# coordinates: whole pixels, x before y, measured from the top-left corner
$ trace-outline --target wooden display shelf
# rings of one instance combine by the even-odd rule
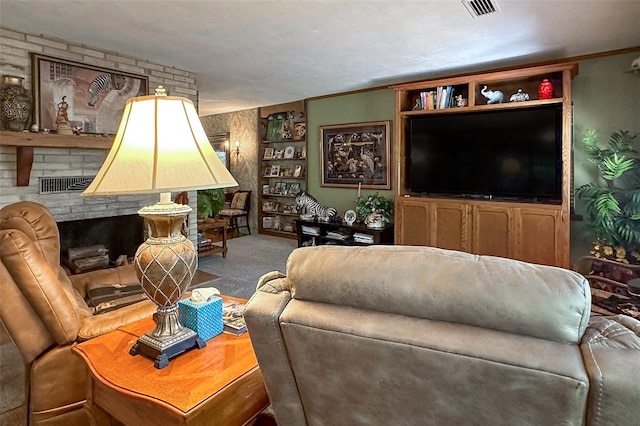
[[[295,198],[298,196],[296,195],[292,195],[278,194],[274,194],[268,193],[270,194],[262,194],[263,197],[266,198],[274,197],[279,198],[279,197],[286,198]]]
[[[303,161],[306,159],[304,158],[270,158],[268,159],[262,158],[262,161],[268,162],[281,161],[299,161],[297,162]]]
[[[426,110],[420,110],[402,111],[398,114],[403,117],[437,114],[454,114],[469,112],[494,110],[517,109],[521,109],[543,105],[560,104],[563,102],[563,98],[551,98],[553,99],[537,100],[533,100],[521,102],[513,102],[496,104],[459,107],[438,109]]]
[[[282,237],[288,238],[291,239],[296,239],[297,235],[295,231],[280,231],[267,228],[262,228],[261,233],[267,235]]]
[[[263,210],[263,216],[283,216],[298,217],[301,215],[298,213],[286,213],[275,211],[273,211]]]
[[[34,157],[34,148],[50,148],[55,149],[59,148],[76,149],[98,149],[109,150],[113,142],[113,136],[95,135],[62,135],[46,133],[20,132],[0,131],[0,146],[15,146],[17,150],[16,162],[17,172],[17,186],[28,186]]]
[[[294,185],[298,186],[299,191],[307,191],[307,176],[308,166],[306,153],[303,158],[301,153],[306,152],[308,140],[306,135],[291,133],[301,139],[288,138],[280,140],[281,134],[277,133],[267,133],[270,115],[285,112],[292,112],[295,119],[288,118],[291,131],[298,123],[306,123],[306,100],[301,100],[282,104],[261,107],[258,111],[259,127],[259,147],[257,151],[257,161],[262,169],[258,181],[258,188],[262,189],[267,186],[273,188],[278,183],[287,187]],[[261,190],[258,194],[258,233],[287,238],[296,238],[296,230],[289,231],[272,229],[269,225],[269,221],[262,221],[266,218],[277,218],[280,224],[281,229],[289,229],[290,226],[294,228],[293,220],[300,216],[296,213],[286,213],[275,211],[263,210],[265,200],[273,201],[278,200],[290,205],[295,196],[287,194],[264,193]],[[264,158],[265,152],[272,150],[282,150],[290,146],[294,149],[293,158],[268,158]],[[272,165],[281,168],[277,176],[270,176],[270,169]],[[293,176],[296,168],[300,168],[299,172],[302,176]],[[264,171],[268,171],[268,176],[264,175]],[[288,173],[288,176],[281,175]]]
[[[342,223],[296,220],[296,234],[298,242],[298,247],[301,247],[310,241],[315,239],[317,245],[322,245],[329,244],[359,246],[384,245],[394,245],[394,224],[387,224],[382,228],[370,228],[363,224],[359,223],[348,225]],[[359,242],[354,240],[354,235],[358,233],[368,235],[372,238],[371,242]],[[313,227],[319,229],[319,235],[315,235],[304,233],[302,227],[304,226]],[[330,231],[342,233],[348,236],[344,239],[333,238],[327,235]]]
[[[273,143],[277,143],[298,142],[302,142],[306,143],[306,139],[295,140],[291,139],[285,139],[281,140],[265,140],[261,142],[266,144]]]
[[[395,156],[397,162],[395,194],[395,244],[431,246],[468,252],[476,254],[498,256],[567,268],[569,264],[569,236],[572,128],[571,123],[571,81],[578,71],[577,63],[553,64],[494,71],[400,84],[391,86],[396,93]],[[442,114],[463,117],[466,113],[508,110],[512,111],[521,110],[525,113],[530,109],[548,105],[562,106],[561,162],[562,168],[560,202],[556,204],[505,200],[477,200],[443,196],[429,196],[412,192],[409,177],[410,152],[409,147],[409,124],[413,118]],[[415,109],[418,99],[423,108],[424,95],[450,85],[454,95],[462,95],[467,105],[458,107],[456,102],[444,102],[445,108]],[[482,91],[485,86],[491,90],[504,92],[502,103],[489,104]],[[551,99],[539,99],[539,85],[546,79],[553,84],[553,93]],[[509,98],[519,90],[529,95],[529,100],[511,102]]]

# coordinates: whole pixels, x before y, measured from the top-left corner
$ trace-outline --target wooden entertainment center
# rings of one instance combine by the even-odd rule
[[[536,263],[569,268],[570,244],[571,171],[572,167],[571,148],[572,142],[571,81],[578,69],[576,63],[563,63],[402,84],[391,86],[396,92],[395,152],[397,176],[395,212],[395,244],[423,245],[464,251],[479,254],[506,257]],[[412,117],[435,114],[461,114],[483,111],[532,108],[544,105],[562,105],[562,177],[560,202],[553,203],[431,196],[411,192],[408,175],[410,160],[408,149],[409,122]],[[420,109],[421,94],[451,85],[464,100],[461,106],[436,109]],[[481,93],[485,86],[505,93],[502,103],[487,104],[488,99]],[[539,85],[547,78],[553,86],[553,93],[550,98],[538,99]],[[530,96],[528,101],[509,102],[510,95],[518,93],[518,88]]]

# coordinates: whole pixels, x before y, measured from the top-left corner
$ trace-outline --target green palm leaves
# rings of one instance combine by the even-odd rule
[[[598,134],[592,130],[587,130],[583,143],[589,158],[588,163],[597,168],[602,181],[584,185],[577,189],[576,195],[585,201],[587,212],[589,228],[595,239],[637,251],[640,246],[640,158],[638,152],[634,147],[637,136],[626,131],[620,131],[612,133],[609,142],[605,148],[598,147]]]

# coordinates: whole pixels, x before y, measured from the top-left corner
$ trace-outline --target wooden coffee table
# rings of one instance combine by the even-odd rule
[[[88,368],[87,401],[86,406],[92,419],[103,416],[102,409],[127,426],[186,425],[243,425],[249,422],[268,406],[269,402],[262,376],[247,332],[238,337],[227,334],[221,334],[207,341],[204,349],[193,349],[171,360],[168,366],[160,370],[155,368],[153,360],[146,357],[129,355],[129,350],[139,337],[156,326],[150,317],[75,346],[73,350],[86,362]]]

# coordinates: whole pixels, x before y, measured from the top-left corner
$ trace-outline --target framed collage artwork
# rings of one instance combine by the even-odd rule
[[[386,121],[370,122],[324,126],[320,126],[321,180],[321,187],[331,187],[361,188],[382,189],[390,189],[390,141],[391,121]]]

